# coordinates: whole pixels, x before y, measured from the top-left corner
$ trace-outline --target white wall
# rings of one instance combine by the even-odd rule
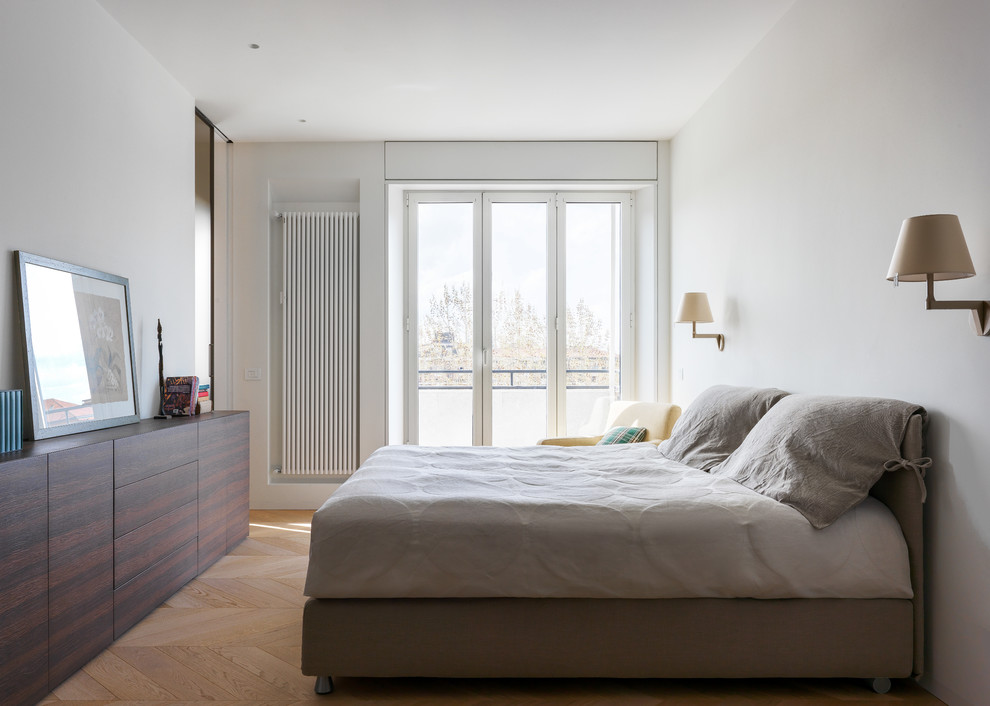
[[[671,282],[671,229],[671,141],[660,141],[658,145],[658,186],[655,206],[655,249],[656,288],[654,299],[656,329],[654,333],[653,354],[656,360],[652,384],[656,388],[653,398],[659,401],[677,402],[672,396],[671,379],[671,323],[673,318],[671,314],[672,299]],[[649,399],[645,391],[641,389],[641,399]]]
[[[193,366],[193,100],[99,5],[88,0],[4,0],[0,7],[0,186],[2,270],[4,286],[0,292],[0,387],[25,387],[12,250],[23,250],[120,275],[130,280],[141,415],[148,418],[158,409],[156,321],[160,316],[165,332],[166,374],[187,374]]]
[[[264,509],[317,508],[338,486],[334,483],[308,483],[270,482],[271,445],[269,435],[273,408],[281,403],[271,395],[270,384],[273,370],[269,324],[273,304],[269,254],[273,204],[281,203],[320,203],[358,200],[360,204],[359,285],[359,454],[362,461],[375,449],[385,444],[386,428],[385,372],[386,322],[385,194],[382,143],[236,143],[232,144],[230,269],[232,374],[232,407],[251,412],[251,506]],[[245,381],[245,368],[261,368],[262,380]],[[359,198],[352,199],[352,188]]]
[[[990,689],[990,500],[990,433],[990,380],[982,377],[990,360],[990,341],[971,332],[968,312],[924,311],[924,285],[902,284],[897,290],[884,280],[901,221],[912,215],[946,212],[959,214],[979,276],[936,285],[942,299],[990,299],[990,162],[987,151],[990,120],[990,4],[979,0],[832,0],[800,0],[672,142],[672,305],[688,290],[708,290],[717,322],[700,328],[726,333],[725,352],[719,353],[711,341],[691,341],[688,326],[673,325],[673,398],[685,404],[709,384],[774,385],[793,391],[897,397],[922,404],[930,411],[929,452],[934,459],[927,510],[927,672],[922,683],[951,706],[985,703]]]

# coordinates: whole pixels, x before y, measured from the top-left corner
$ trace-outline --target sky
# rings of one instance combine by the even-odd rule
[[[518,291],[540,316],[547,316],[547,249],[548,209],[545,202],[533,203],[493,203],[491,215],[492,261],[492,284],[494,297],[503,292],[508,299]],[[418,209],[418,303],[420,319],[427,312],[431,297],[440,295],[444,286],[453,287],[466,283],[473,286],[473,257],[474,203],[420,203]],[[567,307],[573,308],[581,297],[602,321],[610,320],[612,284],[610,273],[613,268],[612,237],[614,205],[571,203],[567,205],[565,246]]]

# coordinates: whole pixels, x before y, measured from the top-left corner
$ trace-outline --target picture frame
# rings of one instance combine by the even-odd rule
[[[133,423],[140,420],[134,350],[129,283],[127,278],[21,251],[15,251],[21,297],[21,311],[26,373],[28,379],[25,416],[32,420],[25,427],[29,437],[36,440]]]

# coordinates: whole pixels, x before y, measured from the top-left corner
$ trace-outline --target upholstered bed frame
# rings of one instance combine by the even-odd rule
[[[923,485],[913,469],[886,472],[870,493],[888,506],[898,520],[908,546],[913,599],[566,599],[562,598],[340,599],[309,599],[304,608],[301,672],[317,677],[318,693],[333,691],[330,676],[714,678],[778,677],[858,677],[872,679],[877,692],[889,688],[889,679],[921,674],[923,666]],[[922,416],[911,417],[901,449],[904,459],[917,459],[923,455]]]

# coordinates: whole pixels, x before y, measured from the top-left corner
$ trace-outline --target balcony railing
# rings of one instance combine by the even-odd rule
[[[70,404],[50,400],[46,400],[45,403],[54,402],[59,406],[46,406],[44,412],[46,423],[51,426],[56,426],[70,423],[85,421],[90,421],[95,419],[95,412],[92,403],[85,403],[78,405],[68,405]]]
[[[546,389],[547,385],[516,384],[516,376],[546,376],[547,369],[494,369],[492,373],[493,383],[492,390],[505,390],[512,389],[521,390]],[[467,376],[468,381],[474,370],[452,369],[432,369],[428,370],[418,370],[420,382],[426,374],[434,377],[443,376],[450,378],[457,376]],[[459,385],[453,384],[426,385],[419,383],[418,390],[467,390],[472,389],[471,383]],[[583,369],[566,369],[566,374],[608,375],[609,371],[605,369]],[[609,384],[594,384],[576,385],[568,384],[565,388],[569,390],[588,389],[609,389]],[[502,380],[507,374],[509,384],[495,384],[496,379]]]

